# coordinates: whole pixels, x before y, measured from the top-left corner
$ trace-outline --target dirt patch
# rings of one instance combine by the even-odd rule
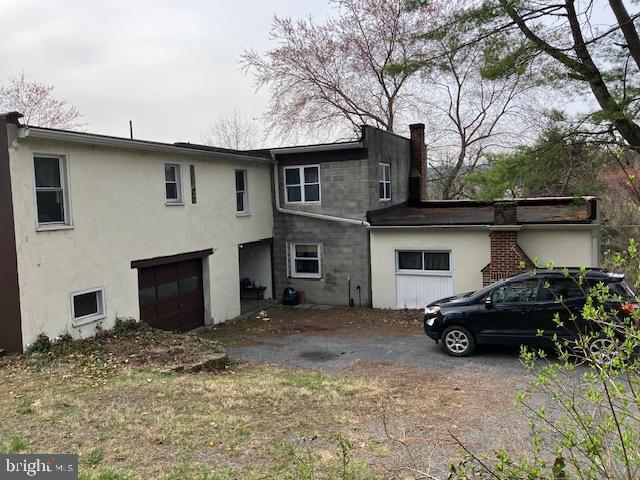
[[[29,368],[46,368],[58,365],[76,367],[80,366],[89,372],[99,368],[106,371],[122,367],[137,368],[144,368],[161,371],[171,366],[180,365],[194,365],[205,361],[215,355],[225,353],[225,349],[220,342],[190,334],[167,332],[150,327],[146,324],[127,321],[118,325],[113,331],[105,332],[93,338],[81,340],[74,340],[64,337],[50,344],[41,342],[32,353],[22,356],[12,356],[0,360],[0,369],[4,363],[8,364],[19,363]]]
[[[295,307],[276,306],[265,309],[266,314],[256,314],[248,318],[243,318],[212,327],[207,327],[198,330],[197,334],[205,338],[218,340],[226,344],[241,345],[257,345],[261,341],[259,337],[297,334],[322,335],[340,335],[347,329],[351,335],[356,334],[368,335],[373,331],[380,333],[399,333],[413,331],[422,324],[422,315],[420,310],[388,310],[364,308],[333,307],[304,305]]]

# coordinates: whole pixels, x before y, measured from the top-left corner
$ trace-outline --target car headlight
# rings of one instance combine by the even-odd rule
[[[430,315],[434,315],[441,311],[441,307],[437,305],[435,306],[427,307],[424,309],[424,313]]]

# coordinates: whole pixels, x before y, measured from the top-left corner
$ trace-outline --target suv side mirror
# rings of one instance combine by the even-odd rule
[[[493,308],[493,303],[491,297],[489,296],[484,299],[485,306],[488,310],[489,309]]]

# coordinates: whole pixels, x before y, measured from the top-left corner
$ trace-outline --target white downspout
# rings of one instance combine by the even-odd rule
[[[369,222],[358,220],[315,213],[282,208],[280,205],[279,194],[279,164],[275,159],[275,155],[272,153],[271,155],[274,161],[273,177],[275,193],[275,202],[276,210],[281,213],[301,216],[336,222],[338,222],[355,225],[362,226],[369,229],[371,226]]]

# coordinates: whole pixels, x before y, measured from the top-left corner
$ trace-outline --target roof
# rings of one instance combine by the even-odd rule
[[[223,153],[228,153],[237,155],[258,156],[258,157],[271,158],[270,149],[238,150],[199,144],[188,142],[174,142],[173,145],[178,147],[210,152]]]
[[[0,115],[19,127],[19,138],[31,138],[66,141],[70,142],[124,148],[147,151],[154,151],[192,155],[211,158],[213,153],[217,157],[224,157],[229,159],[255,161],[267,161],[271,164],[271,157],[268,150],[236,150],[185,143],[168,143],[92,133],[19,124],[19,119],[23,116],[16,111]]]
[[[455,200],[453,201],[427,201],[411,205],[406,202],[382,209],[368,212],[367,219],[372,226],[385,227],[405,226],[409,227],[432,226],[489,226],[496,225],[494,218],[494,205],[501,200],[489,201]],[[554,197],[547,198],[513,199],[507,201],[516,203],[517,220],[516,225],[537,224],[592,224],[596,219],[596,200],[592,197]]]

